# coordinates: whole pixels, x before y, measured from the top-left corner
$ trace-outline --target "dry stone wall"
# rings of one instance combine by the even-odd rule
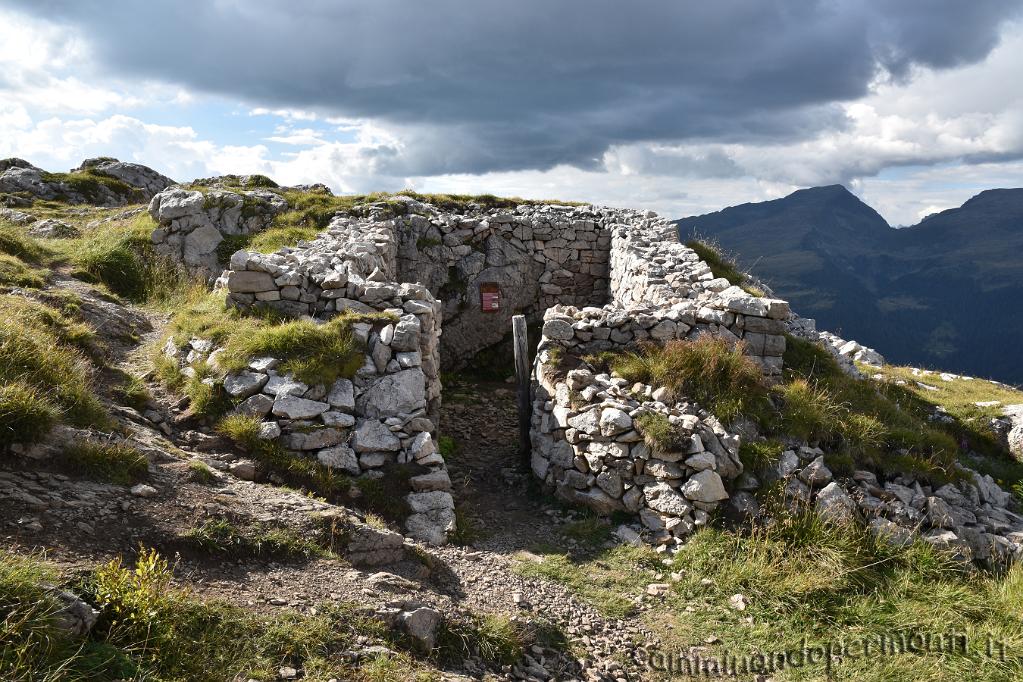
[[[277,194],[266,190],[255,190],[243,193],[220,190],[205,192],[173,188],[157,194],[150,202],[149,213],[159,227],[150,235],[157,253],[181,262],[191,271],[212,279],[220,272],[223,265],[218,257],[218,248],[226,237],[252,234],[267,228],[275,216],[288,208],[287,202]]]
[[[536,363],[532,426],[532,468],[535,475],[564,499],[586,505],[603,514],[618,510],[637,514],[648,540],[660,546],[673,547],[707,520],[707,514],[729,498],[724,485],[743,474],[738,455],[739,435],[728,433],[714,417],[694,404],[670,400],[667,391],[580,369],[559,373],[563,357],[632,349],[642,342],[665,342],[710,334],[734,343],[742,341],[747,352],[769,377],[780,375],[785,344],[783,320],[791,315],[786,301],[755,296],[715,276],[695,252],[678,242],[674,225],[649,212],[606,210],[604,224],[611,235],[609,303],[601,307],[553,306],[546,311]],[[651,419],[672,431],[675,447],[658,446],[643,430],[644,420]]]

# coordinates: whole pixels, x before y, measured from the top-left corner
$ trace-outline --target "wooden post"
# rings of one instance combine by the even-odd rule
[[[531,452],[530,432],[532,403],[531,394],[531,370],[529,360],[526,318],[522,315],[514,315],[512,320],[514,355],[519,423],[519,453],[523,464],[527,470],[530,466]]]

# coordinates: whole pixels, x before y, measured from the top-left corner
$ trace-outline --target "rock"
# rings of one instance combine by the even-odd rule
[[[354,451],[350,448],[344,445],[336,445],[336,446],[320,450],[317,454],[317,460],[326,467],[342,470],[353,475],[359,475],[361,471],[357,457]]]
[[[424,373],[418,369],[409,369],[390,374],[378,380],[356,400],[357,411],[367,417],[379,418],[410,413],[426,405]]]
[[[67,591],[52,589],[53,593],[60,605],[60,609],[53,615],[53,622],[55,626],[72,638],[81,638],[86,636],[97,622],[100,612],[76,595]]]
[[[818,488],[824,486],[830,482],[833,478],[832,473],[825,465],[823,456],[818,456],[798,474],[799,478],[805,483],[812,488]]]
[[[412,477],[409,482],[415,492],[448,491],[451,489],[451,481],[446,470],[440,470]]]
[[[738,611],[742,611],[746,610],[748,603],[747,598],[743,595],[738,593],[733,595],[728,599],[729,607]]]
[[[664,482],[644,487],[644,495],[648,507],[662,513],[681,518],[692,510],[692,506],[684,496]]]
[[[274,440],[281,436],[281,429],[277,422],[271,421],[261,422],[259,430],[258,437],[261,440]]]
[[[647,585],[646,591],[649,596],[659,597],[666,595],[670,589],[670,584],[666,583],[652,583]]]
[[[632,427],[632,420],[626,412],[616,408],[607,408],[601,411],[599,423],[601,434],[606,437],[612,437],[630,430]]]
[[[867,529],[873,536],[890,544],[896,547],[906,547],[912,544],[914,540],[914,534],[910,529],[904,528],[882,517],[877,517],[872,519],[868,522]]]
[[[268,375],[244,371],[238,374],[231,374],[225,377],[223,385],[225,390],[232,398],[239,399],[245,399],[258,393],[268,381]]]
[[[242,480],[252,481],[256,479],[257,471],[256,465],[253,461],[243,460],[231,464],[228,470],[233,476]]]
[[[555,319],[545,322],[542,328],[542,335],[550,339],[559,340],[570,340],[574,338],[574,331],[569,323],[562,320]]]
[[[327,410],[330,406],[326,403],[309,400],[285,394],[286,395],[279,395],[274,402],[272,409],[272,413],[277,416],[289,419],[307,419],[318,416]]]
[[[227,285],[230,292],[235,293],[254,293],[273,290],[277,290],[273,279],[269,274],[262,272],[249,271],[233,271],[229,273]]]
[[[857,517],[857,508],[855,503],[845,490],[838,482],[832,481],[818,493],[815,505],[818,513],[824,519],[837,524],[843,524],[853,522]]]
[[[682,486],[681,491],[684,496],[691,500],[704,503],[711,503],[727,499],[728,497],[720,477],[715,471],[706,470],[699,472],[692,477]]]
[[[131,488],[131,495],[142,498],[150,498],[155,497],[158,493],[157,489],[147,484],[140,483]]]
[[[248,398],[234,408],[233,412],[236,414],[255,416],[261,418],[268,414],[272,410],[274,403],[274,399],[264,394],[257,394]]]
[[[340,378],[332,386],[328,395],[327,400],[331,407],[335,408],[342,411],[352,413],[355,409],[354,385],[350,379]]]
[[[36,238],[51,239],[71,239],[79,237],[81,234],[80,230],[62,221],[54,219],[44,219],[34,223],[28,231],[29,235]]]
[[[402,629],[411,637],[415,649],[424,654],[429,654],[435,646],[437,629],[443,619],[441,613],[433,608],[421,607],[414,610],[402,613],[399,618]]]
[[[373,452],[377,451],[394,452],[398,451],[401,447],[400,439],[386,426],[376,419],[364,419],[358,421],[354,434],[352,445],[355,452]]]

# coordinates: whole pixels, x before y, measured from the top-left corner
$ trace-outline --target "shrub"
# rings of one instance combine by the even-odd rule
[[[704,334],[694,340],[669,341],[662,349],[648,344],[639,354],[628,354],[621,356],[613,364],[614,370],[629,381],[641,381],[668,388],[676,400],[688,398],[698,402],[725,421],[743,413],[759,411],[767,394],[761,371],[758,365],[743,353],[744,347],[741,343],[731,346],[723,339]]]
[[[85,441],[70,445],[64,451],[63,460],[70,469],[96,479],[119,485],[131,485],[144,479],[148,471],[148,459],[134,447],[126,443],[103,443],[92,441]]]
[[[35,388],[19,381],[0,385],[0,441],[6,444],[15,443],[33,443],[39,441],[47,434],[59,417],[60,413],[57,407]]]

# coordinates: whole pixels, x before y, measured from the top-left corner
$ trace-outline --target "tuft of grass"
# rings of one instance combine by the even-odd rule
[[[440,435],[437,442],[439,451],[446,462],[449,462],[456,457],[459,451],[458,443],[453,437],[445,435]]]
[[[80,351],[61,342],[61,333],[47,326],[47,319],[26,322],[23,317],[13,315],[0,321],[0,385],[19,383],[23,386],[32,388],[67,419],[77,425],[105,425],[107,420],[106,412],[93,393],[93,368]],[[6,428],[0,423],[0,430]]]
[[[0,254],[5,254],[32,265],[45,265],[53,254],[37,240],[27,235],[19,228],[0,221]]]
[[[746,471],[758,472],[777,462],[785,448],[780,441],[771,439],[762,441],[743,441],[740,446],[739,457]]]
[[[135,375],[126,374],[123,379],[122,383],[113,390],[118,399],[124,404],[132,407],[139,411],[144,410],[152,399],[152,397],[146,384],[141,378]]]
[[[659,412],[647,412],[636,418],[636,424],[646,443],[657,453],[672,453],[685,449],[689,444],[690,439],[684,431],[670,422],[667,416]]]
[[[208,484],[215,482],[218,479],[210,467],[200,460],[195,459],[190,461],[188,465],[189,475],[189,480],[197,483]]]
[[[258,525],[248,529],[242,529],[225,519],[209,519],[185,532],[182,538],[196,548],[209,553],[224,554],[237,558],[269,558],[280,560],[327,556],[328,552],[311,540],[299,536],[293,530],[286,528]]]
[[[640,352],[621,355],[612,362],[613,369],[622,377],[633,382],[639,381],[668,388],[676,400],[691,399],[706,407],[723,420],[727,421],[740,414],[754,413],[762,408],[767,392],[761,369],[744,353],[742,343],[731,346],[723,339],[707,335],[695,339],[670,341],[662,347],[650,344],[643,347]]]
[[[311,384],[329,384],[341,377],[352,377],[364,362],[364,348],[351,329],[353,322],[368,319],[394,321],[393,316],[382,315],[340,314],[322,325],[306,319],[259,327],[250,334],[233,334],[227,341],[221,362],[226,369],[242,368],[251,358],[268,355],[281,360],[280,371],[293,374],[298,380]]]
[[[30,288],[41,288],[45,285],[45,281],[48,274],[47,270],[32,268],[16,257],[0,253],[0,285],[7,285]]]
[[[827,386],[812,383],[802,378],[797,378],[779,387],[778,391],[784,403],[782,414],[782,427],[785,432],[803,440],[818,441],[839,431],[841,422],[848,414],[848,406],[839,402]]]
[[[156,253],[150,236],[157,226],[150,216],[144,213],[136,217],[129,223],[117,222],[107,223],[85,234],[81,239],[69,240],[60,246],[63,254],[76,268],[76,275],[87,281],[102,284],[117,295],[136,302],[161,301],[175,296],[188,281],[188,276],[180,266]]]
[[[98,480],[119,485],[129,486],[146,478],[148,471],[148,459],[134,447],[126,443],[103,443],[95,441],[82,441],[74,444],[66,448],[62,456],[63,462],[70,470]]]
[[[761,297],[766,294],[754,284],[752,278],[746,273],[741,271],[733,261],[725,256],[717,245],[693,239],[685,242],[685,246],[693,250],[711,269],[713,275],[717,278],[726,278],[730,284],[740,287],[752,295]]]
[[[34,443],[42,439],[59,419],[60,413],[57,407],[36,388],[19,381],[0,385],[0,441],[6,444],[15,443]]]
[[[490,666],[509,666],[520,660],[526,649],[535,639],[524,623],[499,615],[489,614],[481,616],[471,615],[458,619],[448,619],[443,622],[438,633],[437,658],[444,663],[450,664],[472,656],[477,656]]]

